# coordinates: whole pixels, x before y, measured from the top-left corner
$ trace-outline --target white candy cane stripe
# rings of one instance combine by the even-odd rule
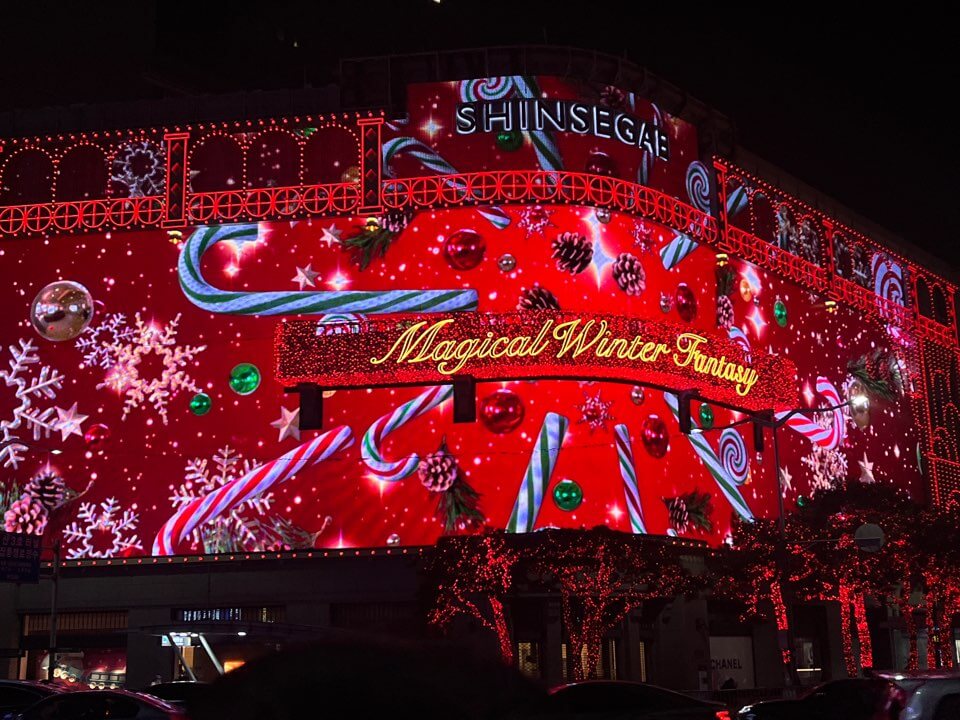
[[[546,487],[549,483],[568,425],[568,419],[556,413],[547,413],[537,437],[530,460],[521,483],[513,509],[506,528],[507,533],[527,533],[533,530],[541,507]]]
[[[647,533],[643,515],[639,492],[635,463],[628,427],[624,424],[619,424],[614,427],[615,435],[615,442],[620,470],[624,485],[625,500],[631,525],[632,532],[636,534],[643,534]]]
[[[396,461],[387,460],[382,454],[382,444],[385,437],[395,430],[453,397],[453,386],[447,385],[433,387],[381,417],[370,426],[364,435],[361,444],[361,455],[364,462],[378,480],[386,482],[397,482],[404,479],[416,471],[420,458],[414,454]]]
[[[726,428],[721,432],[718,448],[723,467],[738,486],[743,485],[749,474],[749,458],[744,440],[740,434],[734,428]]]
[[[458,82],[460,98],[462,102],[472,102],[505,99],[514,89],[513,77],[507,76],[494,77],[466,80]]]
[[[682,233],[676,233],[675,237],[660,250],[660,255],[665,269],[670,270],[678,264],[698,247],[698,243],[693,240],[688,236]]]
[[[747,503],[741,494],[733,477],[731,477],[702,433],[693,433],[686,436],[694,451],[702,461],[726,499],[742,519],[753,522],[754,516]],[[672,393],[664,393],[664,400],[676,418],[679,418],[678,403],[677,399]],[[698,424],[691,417],[691,424],[693,428],[697,428]]]
[[[478,207],[477,212],[486,219],[498,229],[502,230],[509,226],[511,222],[511,218],[499,206],[492,206],[488,207]]]
[[[196,499],[179,509],[161,528],[153,543],[153,555],[175,555],[178,545],[198,527],[220,516],[227,514],[234,508],[287,481],[302,469],[319,464],[341,450],[352,445],[353,439],[350,427],[340,426],[302,444],[274,460],[256,468],[202,497]]]
[[[378,291],[289,291],[243,292],[225,291],[211,285],[201,274],[201,256],[216,244],[223,241],[248,242],[257,237],[257,225],[234,225],[201,227],[194,231],[184,244],[178,262],[178,276],[184,294],[196,306],[213,313],[240,315],[280,315],[348,313],[427,313],[475,310],[477,306],[477,293],[473,290],[400,290]]]
[[[688,167],[686,177],[686,189],[692,205],[703,212],[711,212],[711,189],[710,174],[707,168],[702,162],[695,160]]]
[[[824,427],[811,418],[801,414],[796,414],[789,417],[786,422],[787,426],[807,438],[810,442],[829,450],[835,449],[840,446],[846,436],[845,419],[842,407],[832,411],[833,421],[831,427]],[[840,396],[835,386],[826,377],[817,377],[817,391],[827,402],[829,406],[836,406],[841,404]],[[777,419],[781,419],[789,415],[789,411],[784,411],[776,414]]]
[[[742,329],[732,325],[728,330],[728,337],[744,349],[746,362],[751,362],[751,345],[749,339]]]

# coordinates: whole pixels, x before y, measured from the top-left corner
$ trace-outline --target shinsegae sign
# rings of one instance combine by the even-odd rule
[[[456,110],[456,132],[465,135],[481,132],[491,133],[520,131],[527,132],[568,132],[576,134],[588,134],[599,138],[612,139],[646,151],[659,160],[670,160],[668,137],[657,124],[642,120],[621,110],[575,101],[540,99],[511,99],[460,103]]]
[[[792,362],[768,355],[749,364],[741,347],[726,337],[680,325],[635,318],[543,311],[517,314],[464,313],[411,316],[398,320],[375,320],[329,326],[306,321],[282,322],[277,331],[278,380],[290,386],[309,381],[325,387],[362,387],[397,384],[437,384],[463,375],[482,380],[542,378],[616,380],[679,390],[694,389],[708,399],[756,410],[796,404],[796,393]]]

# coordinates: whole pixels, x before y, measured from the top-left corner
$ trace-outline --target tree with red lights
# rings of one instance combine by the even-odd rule
[[[860,667],[872,667],[872,647],[866,615],[867,602],[883,601],[904,586],[910,564],[912,539],[910,530],[916,516],[916,507],[904,492],[885,485],[849,482],[842,487],[820,492],[795,517],[794,522],[803,528],[803,540],[792,544],[789,552],[796,557],[794,582],[799,594],[810,600],[839,602],[841,606],[841,628],[845,660],[849,675],[858,676]],[[860,548],[853,537],[857,529],[867,523],[878,524],[884,532],[886,541],[877,552],[867,552]],[[859,661],[854,651],[851,613],[859,647]]]
[[[722,548],[712,556],[709,565],[711,571],[713,591],[717,596],[744,602],[746,618],[775,621],[778,632],[785,634],[790,630],[785,591],[789,586],[792,564],[799,558],[788,551],[802,542],[798,534],[803,529],[794,523],[788,522],[782,535],[777,520],[758,519],[752,522],[736,522],[733,529],[731,546]],[[791,661],[790,649],[783,645],[782,653],[785,669]]]
[[[596,675],[601,656],[603,636],[646,599],[676,596],[696,589],[694,578],[681,562],[680,548],[673,543],[598,527],[588,531],[552,529],[544,532],[545,538],[532,559],[534,571],[543,583],[560,593],[563,619],[573,664],[573,678],[579,681]]]
[[[924,510],[910,529],[911,543],[910,565],[912,572],[907,579],[910,589],[903,592],[909,597],[913,591],[922,591],[926,618],[928,667],[952,666],[954,654],[951,629],[953,617],[960,611],[960,505],[954,497],[942,508],[932,507]],[[908,619],[908,626],[911,630],[911,661],[916,662],[916,641],[912,615],[913,607],[905,602],[902,610]]]
[[[501,655],[505,663],[512,664],[514,654],[505,602],[513,584],[513,572],[519,557],[518,552],[509,546],[505,533],[489,532],[480,535],[446,537],[438,542],[430,571],[436,593],[434,606],[429,615],[429,621],[444,629],[459,614],[471,617],[496,634]]]

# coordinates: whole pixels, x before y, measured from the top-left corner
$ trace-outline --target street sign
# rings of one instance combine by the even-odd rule
[[[14,533],[0,532],[0,582],[35,583],[39,582],[39,570],[42,538],[37,535]]]

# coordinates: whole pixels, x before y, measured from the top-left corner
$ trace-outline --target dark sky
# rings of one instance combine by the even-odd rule
[[[472,1],[397,0],[393,2],[149,2],[122,2],[24,2],[7,5],[0,26],[0,111],[65,104],[324,84],[334,81],[338,58],[501,44],[557,44],[590,48],[629,58],[723,112],[735,122],[741,144],[875,222],[956,266],[960,251],[953,249],[960,232],[957,121],[952,111],[959,73],[951,25],[920,9],[846,20],[833,17],[841,5],[772,4],[748,11],[726,2],[705,13],[693,3]]]

